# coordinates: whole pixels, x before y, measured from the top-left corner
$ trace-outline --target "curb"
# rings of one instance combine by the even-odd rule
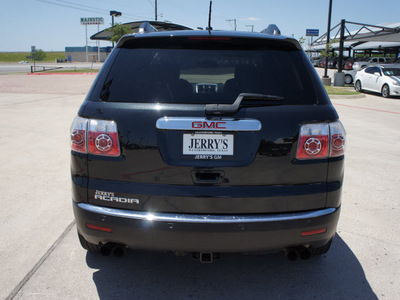
[[[96,75],[99,73],[97,72],[90,72],[82,73],[74,72],[72,73],[28,73],[28,75],[36,75],[34,76],[39,75]]]
[[[366,96],[365,94],[353,95],[329,95],[328,93],[329,98],[332,99],[356,99],[365,98]]]

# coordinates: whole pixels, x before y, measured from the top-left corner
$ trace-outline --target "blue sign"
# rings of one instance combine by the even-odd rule
[[[306,36],[319,36],[319,29],[306,29]]]

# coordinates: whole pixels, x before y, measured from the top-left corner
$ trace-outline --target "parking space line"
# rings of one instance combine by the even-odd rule
[[[46,260],[55,249],[61,242],[70,231],[75,224],[75,220],[74,219],[67,227],[61,235],[46,252],[41,258],[29,272],[14,289],[6,299],[7,300],[12,300],[24,286],[29,280],[36,272]]]

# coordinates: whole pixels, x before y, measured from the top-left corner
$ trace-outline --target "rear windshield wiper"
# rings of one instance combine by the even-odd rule
[[[276,105],[275,101],[279,102],[284,100],[284,98],[279,96],[249,93],[241,93],[237,98],[233,104],[206,104],[205,111],[206,115],[227,115],[236,113],[241,107],[255,107],[271,105]],[[272,103],[269,101],[273,101]]]

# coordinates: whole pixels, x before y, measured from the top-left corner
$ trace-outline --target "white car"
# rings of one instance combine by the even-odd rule
[[[355,91],[362,92],[363,90],[380,93],[385,98],[392,96],[400,96],[400,67],[397,63],[396,65],[392,64],[393,65],[387,64],[389,65],[381,65],[371,66],[364,69],[356,73],[355,78]]]
[[[388,57],[374,57],[364,61],[358,61],[354,62],[353,66],[353,70],[357,70],[357,71],[368,66],[379,64],[383,64],[388,63],[390,62],[392,58]]]

